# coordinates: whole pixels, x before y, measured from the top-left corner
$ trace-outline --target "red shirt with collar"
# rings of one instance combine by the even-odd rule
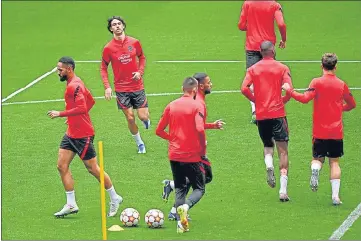
[[[110,87],[108,76],[108,66],[110,62],[113,70],[114,78],[114,83],[115,91],[120,92],[134,92],[139,91],[144,89],[143,78],[136,80],[132,79],[133,73],[138,71],[142,75],[144,74],[145,62],[145,58],[140,42],[136,39],[126,35],[124,40],[117,40],[114,38],[104,47],[102,55],[101,72],[102,79],[105,89]]]

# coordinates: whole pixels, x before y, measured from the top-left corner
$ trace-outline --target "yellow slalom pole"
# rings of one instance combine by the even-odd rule
[[[103,142],[101,141],[98,142],[99,154],[100,174],[100,181],[101,201],[101,210],[102,230],[102,238],[103,240],[107,240],[106,220],[106,215],[105,200],[105,196],[104,177],[104,168],[103,149]]]

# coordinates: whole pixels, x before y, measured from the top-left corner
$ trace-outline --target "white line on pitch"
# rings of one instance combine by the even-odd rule
[[[54,99],[50,100],[38,100],[30,101],[16,102],[2,103],[2,106],[11,105],[33,104],[41,103],[60,102],[64,101],[64,99]],[[148,96],[165,96],[180,95],[183,93],[179,92],[172,92],[168,93],[155,93],[145,94]],[[240,93],[240,90],[221,90],[219,91],[213,91],[211,92],[217,94],[232,93]],[[354,90],[361,90],[361,87],[352,87],[349,89]],[[96,99],[104,99],[104,96],[99,96],[97,97],[93,97]],[[307,90],[304,88],[299,88],[295,90],[299,90],[297,91]]]
[[[247,61],[241,60],[160,60],[156,61],[153,62],[157,63],[244,63]],[[289,63],[320,63],[320,60],[280,60],[280,62]],[[98,60],[78,60],[77,63],[99,63],[102,61]],[[361,60],[340,60],[337,62],[342,63],[361,63]]]
[[[30,87],[32,86],[49,75],[53,73],[57,70],[56,66],[55,68],[39,77],[25,86],[25,87],[19,89],[8,96],[6,98],[2,99],[2,103],[13,97],[18,94]]]
[[[237,60],[161,60],[157,61],[154,62],[158,63],[244,63],[247,61],[241,60],[243,61]],[[280,62],[287,63],[320,63],[320,60],[279,60]],[[340,60],[339,63],[361,63],[361,60]]]
[[[346,219],[340,226],[331,236],[329,239],[330,240],[340,240],[347,231],[353,224],[361,215],[361,203],[359,203],[359,204],[349,215]]]

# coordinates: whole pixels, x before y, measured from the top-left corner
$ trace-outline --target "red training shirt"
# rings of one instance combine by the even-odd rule
[[[67,80],[67,85],[64,96],[65,99],[66,109],[65,111],[60,112],[60,117],[67,117],[67,122],[68,126],[66,134],[70,137],[75,139],[87,137],[94,136],[94,129],[90,117],[88,113],[95,103],[95,102],[89,90],[85,86],[81,79],[74,75],[73,79]]]
[[[276,20],[282,39],[285,43],[286,39],[286,26],[284,22],[283,16],[282,9],[281,5],[275,1],[258,1],[253,0],[251,1],[245,1],[242,7],[240,18],[238,24],[238,28],[243,31],[246,31],[246,42],[245,46],[247,51],[260,51],[260,46],[262,42],[267,40],[272,42],[275,46],[276,40],[276,36],[274,26],[274,20]]]
[[[279,118],[286,116],[284,105],[290,99],[291,95],[282,96],[282,85],[285,83],[289,83],[292,87],[292,82],[289,68],[285,65],[269,57],[266,57],[248,69],[241,87],[241,92],[251,101],[255,103],[256,111],[256,119],[259,120]],[[254,96],[249,88],[253,83],[254,89]]]
[[[170,160],[182,162],[201,162],[201,155],[205,155],[205,142],[204,119],[204,113],[203,109],[198,102],[194,100],[191,96],[182,96],[168,104],[164,111],[156,129],[156,135],[160,136],[160,137],[169,141],[168,154]],[[169,133],[164,131],[168,125]]]
[[[132,79],[133,73],[138,71],[143,77],[145,65],[145,58],[140,42],[136,39],[126,35],[124,41],[120,40],[113,39],[104,47],[102,55],[101,72],[102,79],[105,89],[109,88],[110,86],[108,78],[108,66],[110,62],[113,70],[114,78],[114,86],[116,92],[134,92],[139,91],[144,89],[143,78],[136,80]]]
[[[356,107],[355,101],[346,83],[337,77],[336,75],[327,73],[321,77],[313,79],[310,84],[309,87],[304,94],[298,93],[295,91],[290,91],[291,96],[296,100],[305,104],[314,98],[313,111],[313,137],[319,139],[343,139],[343,128],[342,115],[343,111],[348,111]]]

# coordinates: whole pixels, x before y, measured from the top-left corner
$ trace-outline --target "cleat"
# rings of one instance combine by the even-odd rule
[[[170,212],[168,216],[168,220],[171,221],[175,221],[176,219],[176,213],[174,213]]]
[[[178,221],[177,224],[177,233],[182,233],[187,232],[183,227],[180,221]]]
[[[65,204],[63,208],[58,212],[53,215],[57,218],[63,218],[68,215],[73,214],[74,214],[78,213],[79,209],[77,205],[75,203],[75,206],[69,204]]]
[[[143,121],[143,126],[144,124],[145,129],[149,129],[150,127],[150,120],[145,120],[147,121]]]
[[[271,168],[267,168],[267,182],[270,187],[273,188],[276,186],[276,181],[274,173],[274,169],[273,167]]]
[[[341,198],[335,197],[333,199],[332,197],[332,202],[334,206],[337,206],[342,204],[342,201],[339,199]]]
[[[114,202],[110,202],[110,206],[109,211],[107,215],[109,217],[114,217],[117,213],[120,205],[123,201],[123,198],[122,197],[118,195],[118,199]]]
[[[187,219],[188,215],[188,213],[187,215],[188,209],[184,206],[186,205],[182,205],[177,208],[177,212],[180,217],[180,223],[183,228],[183,229],[185,232],[189,231],[189,227],[188,218]],[[178,225],[179,227],[179,222]]]
[[[253,111],[250,123],[252,124],[256,124],[257,123],[256,118],[256,116],[254,112]]]
[[[312,169],[312,174],[310,180],[310,186],[312,191],[315,192],[318,190],[319,174],[319,170],[315,170],[317,169],[313,170]]]
[[[280,201],[282,202],[286,202],[290,201],[290,199],[287,194],[283,193],[281,193],[279,197]]]
[[[146,149],[144,144],[140,144],[138,147],[138,154],[145,154],[146,153]]]
[[[169,196],[170,194],[173,190],[170,184],[170,180],[163,180],[162,182],[164,185],[163,190],[162,197],[165,202],[168,202]]]

